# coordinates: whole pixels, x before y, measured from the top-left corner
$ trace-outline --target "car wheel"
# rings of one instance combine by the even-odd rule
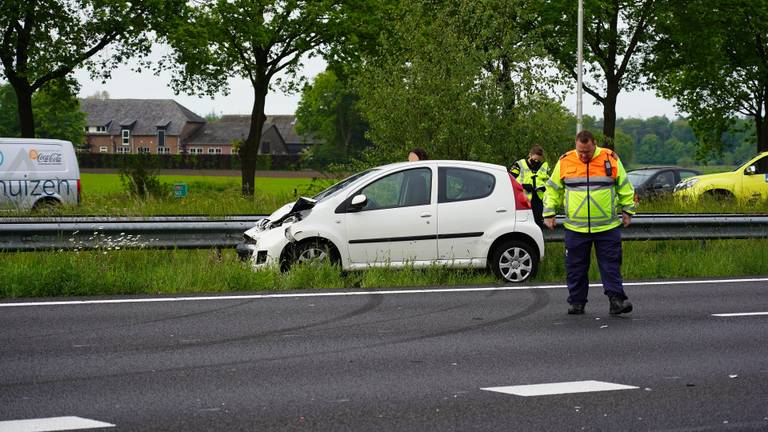
[[[320,239],[311,239],[300,243],[296,246],[293,252],[293,258],[288,267],[295,264],[308,265],[321,265],[326,263],[337,264],[340,260],[339,255],[334,246],[327,241]]]
[[[735,196],[730,191],[724,190],[717,189],[713,190],[706,191],[702,196],[704,203],[725,204],[733,204],[736,200]]]
[[[535,252],[534,248],[529,244],[524,242],[513,240],[506,240],[499,244],[493,252],[490,263],[495,274],[506,282],[520,283],[529,279],[536,274],[538,267],[538,256]]]

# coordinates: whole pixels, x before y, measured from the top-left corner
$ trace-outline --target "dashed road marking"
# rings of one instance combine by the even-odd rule
[[[638,389],[639,387],[613,383],[591,380],[580,381],[524,385],[498,387],[480,388],[483,390],[503,393],[526,397],[537,396],[579,393],[609,391]]]
[[[721,317],[732,317],[753,316],[764,316],[768,315],[768,312],[751,312],[747,313],[728,313],[712,314],[712,316]]]
[[[73,416],[67,416],[63,417],[57,417],[4,421],[0,421],[0,432],[46,432],[103,428],[114,427],[114,424]]]

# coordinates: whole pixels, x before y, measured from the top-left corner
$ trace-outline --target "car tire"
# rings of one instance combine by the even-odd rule
[[[736,202],[736,198],[731,192],[727,190],[717,189],[706,191],[702,196],[704,203],[727,204],[732,204]]]
[[[43,198],[34,203],[32,208],[32,212],[37,213],[51,213],[57,211],[61,207],[62,203],[58,200],[54,198]]]
[[[291,258],[283,262],[281,267],[286,272],[291,266],[299,264],[302,265],[321,265],[326,263],[335,264],[340,263],[340,257],[338,252],[334,246],[329,241],[321,239],[310,239],[298,243],[294,248],[291,254]]]
[[[533,246],[529,243],[517,240],[505,240],[496,246],[491,255],[491,259],[490,266],[497,277],[508,283],[520,283],[528,280],[534,276],[538,270],[539,262],[538,254]]]

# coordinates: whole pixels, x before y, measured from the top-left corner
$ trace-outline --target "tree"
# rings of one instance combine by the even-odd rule
[[[76,96],[77,83],[71,80],[58,79],[49,82],[34,94],[32,102],[35,125],[36,137],[60,139],[70,141],[77,147],[84,145],[84,132],[86,125],[86,115],[80,109],[79,101]],[[18,115],[17,102],[14,91],[10,84],[0,85],[0,136],[21,136],[21,130]]]
[[[741,115],[751,117],[755,132],[757,152],[768,150],[768,3],[762,1],[740,0],[686,0],[670,2],[661,15],[656,27],[657,41],[654,46],[654,54],[647,66],[652,73],[652,83],[663,96],[675,99],[679,110],[690,113],[690,123],[700,139],[699,153],[720,152],[723,148],[723,134],[736,120],[736,116]]]
[[[434,158],[469,159],[508,164],[526,155],[531,145],[541,143],[554,158],[562,147],[572,147],[572,120],[559,103],[547,97],[545,91],[550,83],[544,73],[535,44],[519,23],[526,20],[519,15],[530,12],[528,1],[462,1],[436,4],[430,0],[400,2],[400,17],[382,41],[381,54],[367,63],[356,85],[361,98],[359,105],[370,125],[368,136],[375,145],[364,154],[368,163],[381,163],[404,159],[412,147],[423,147]]]
[[[325,167],[332,163],[345,163],[351,158],[359,157],[363,149],[371,143],[364,137],[368,127],[356,105],[360,97],[349,89],[349,84],[340,80],[332,70],[327,70],[317,76],[312,83],[305,86],[296,112],[297,120],[297,132],[304,134],[313,134],[324,142],[312,149],[312,164],[316,167]]]
[[[584,91],[594,97],[603,107],[603,133],[606,138],[606,145],[611,147],[615,134],[617,97],[622,90],[631,90],[641,86],[643,72],[640,66],[650,38],[649,30],[655,22],[655,7],[658,0],[584,0],[584,55],[585,79],[582,86]],[[538,18],[532,27],[547,29],[547,35],[544,39],[546,50],[562,72],[572,79],[577,79],[577,3],[571,0],[550,0],[545,2],[540,2]]]
[[[35,137],[35,124],[32,100],[33,94],[52,81],[64,78],[77,67],[87,66],[94,76],[108,77],[112,68],[129,57],[148,52],[150,47],[149,30],[164,22],[164,17],[175,12],[184,0],[3,0],[0,10],[0,59],[5,77],[13,88],[16,95],[20,130],[23,137]],[[109,45],[110,54],[97,59],[96,55]]]
[[[171,83],[175,89],[211,96],[221,91],[228,91],[226,77],[236,76],[247,79],[253,87],[254,95],[249,132],[240,149],[242,164],[242,193],[249,196],[254,194],[255,170],[261,135],[265,119],[265,99],[273,84],[287,90],[296,90],[302,81],[296,77],[305,56],[318,54],[322,47],[330,44],[348,32],[349,27],[343,25],[352,17],[359,17],[356,8],[366,8],[366,1],[316,0],[208,0],[198,2],[175,22],[176,31],[168,35],[167,41],[173,48],[164,65],[177,71]]]

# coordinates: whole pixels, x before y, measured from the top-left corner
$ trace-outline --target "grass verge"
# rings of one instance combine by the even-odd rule
[[[365,271],[344,273],[334,266],[297,267],[286,273],[270,270],[253,272],[247,264],[238,261],[234,251],[224,251],[220,256],[209,250],[122,250],[114,251],[0,253],[3,277],[0,281],[0,298],[58,297],[145,294],[186,294],[243,291],[259,291],[336,288],[364,288],[469,285],[495,284],[499,282],[487,271],[448,269],[439,266],[422,269],[409,268],[398,270],[379,268]],[[638,280],[704,277],[752,276],[768,274],[768,239],[758,240],[668,241],[624,242],[624,279]],[[549,243],[547,247],[547,255],[533,283],[565,282],[562,243]],[[593,262],[589,280],[600,281],[597,266]]]

